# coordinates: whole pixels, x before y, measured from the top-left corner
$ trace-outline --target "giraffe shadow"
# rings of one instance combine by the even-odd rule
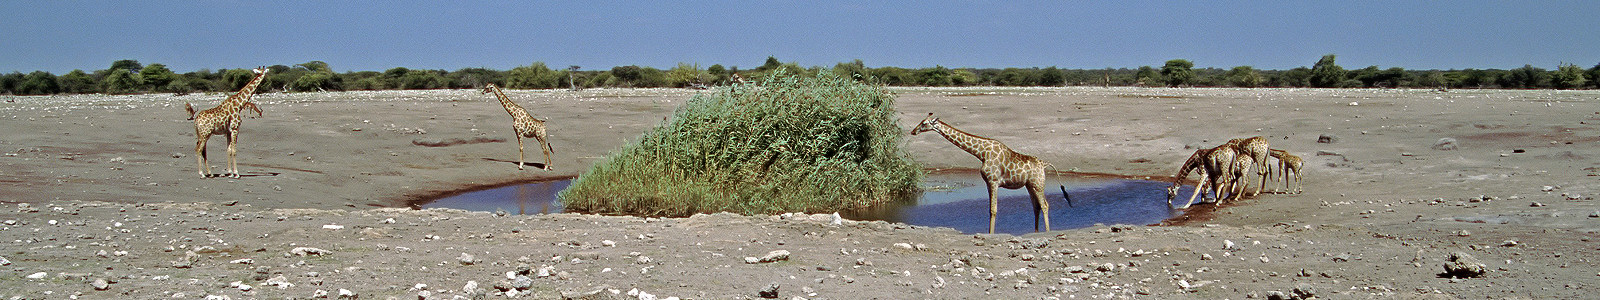
[[[240,178],[251,177],[262,177],[277,176],[282,173],[276,172],[242,172],[239,175]],[[214,178],[225,177],[227,174],[207,174],[205,178]]]
[[[532,162],[524,162],[525,168],[534,168],[543,169],[546,165],[542,163]],[[513,161],[491,158],[481,158],[484,160],[504,163],[508,163],[514,165],[518,163],[517,161]]]

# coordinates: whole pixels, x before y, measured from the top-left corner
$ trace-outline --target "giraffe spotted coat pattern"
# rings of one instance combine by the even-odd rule
[[[262,112],[256,104],[250,101],[256,88],[265,76],[268,70],[264,68],[255,68],[255,77],[238,92],[228,97],[215,107],[197,112],[192,105],[185,103],[185,107],[190,117],[194,122],[196,137],[196,155],[199,168],[198,173],[204,178],[211,176],[211,169],[207,162],[206,147],[207,142],[212,135],[224,135],[228,143],[227,149],[229,166],[225,176],[238,178],[239,174],[236,162],[237,146],[242,119],[240,111],[247,108],[254,110],[259,117]]]
[[[1039,231],[1041,219],[1044,231],[1049,231],[1049,204],[1045,197],[1044,187],[1046,178],[1046,171],[1050,164],[1036,158],[1016,152],[999,141],[978,136],[961,131],[941,121],[931,113],[910,133],[914,135],[922,132],[936,131],[957,147],[977,157],[982,163],[981,173],[987,185],[990,203],[989,233],[994,232],[998,206],[997,189],[1002,188],[1011,189],[1026,188],[1032,197],[1035,216],[1035,230]]]
[[[542,170],[552,170],[551,163],[551,155],[554,151],[547,139],[545,121],[531,117],[525,109],[513,102],[494,83],[488,83],[482,93],[496,95],[501,104],[513,119],[513,128],[516,135],[519,149],[519,157],[518,166],[519,170],[524,169],[525,154],[523,142],[523,138],[534,138],[539,142],[545,158]]]

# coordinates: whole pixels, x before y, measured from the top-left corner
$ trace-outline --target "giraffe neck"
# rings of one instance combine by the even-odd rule
[[[1174,179],[1174,185],[1180,184],[1183,179],[1191,172],[1197,169],[1200,169],[1204,162],[1204,154],[1197,152],[1187,159],[1185,163],[1181,167]]]
[[[253,97],[254,93],[258,86],[263,80],[267,72],[257,73],[242,89],[230,96],[229,96],[227,100],[239,99],[243,101],[248,101]]]
[[[992,143],[996,143],[996,141],[964,132],[949,125],[940,120],[934,128],[938,132],[948,140],[959,148],[975,156],[982,161],[986,161],[999,153],[992,153],[990,147]]]
[[[521,107],[510,100],[507,95],[504,94],[500,88],[494,86],[493,91],[502,105],[506,110],[510,114],[514,115],[518,112],[523,110]]]

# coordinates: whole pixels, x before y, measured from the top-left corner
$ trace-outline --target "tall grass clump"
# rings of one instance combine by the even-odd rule
[[[892,95],[880,86],[866,85],[828,74],[806,77],[780,74],[749,84],[734,84],[692,98],[670,118],[587,171],[558,196],[568,211],[651,216],[683,216],[696,213],[725,211],[746,214],[762,214],[782,212],[831,212],[905,199],[915,193],[923,171],[899,145],[904,132],[896,123]]]

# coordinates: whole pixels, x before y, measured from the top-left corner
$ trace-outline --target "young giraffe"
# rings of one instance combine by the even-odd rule
[[[1185,179],[1190,172],[1197,172],[1201,178],[1194,188],[1198,191],[1201,190],[1207,185],[1207,174],[1204,168],[1207,155],[1210,153],[1210,149],[1197,149],[1182,165],[1178,173],[1174,176],[1173,184],[1166,189],[1167,195],[1167,200],[1169,208],[1175,208],[1172,204],[1177,195],[1183,179]],[[1191,202],[1179,208],[1185,208],[1192,204],[1193,199],[1191,197]]]
[[[227,139],[228,145],[227,149],[229,165],[226,176],[239,179],[239,174],[236,162],[236,147],[240,127],[242,123],[241,110],[247,108],[254,110],[260,117],[262,112],[257,105],[249,100],[253,95],[256,88],[265,76],[268,70],[264,68],[257,68],[253,70],[256,74],[254,78],[236,94],[228,97],[217,106],[212,108],[196,112],[192,105],[186,103],[185,107],[190,117],[194,122],[197,141],[196,146],[196,154],[199,167],[198,173],[204,178],[209,177],[211,170],[207,162],[206,143],[212,135],[224,135]]]
[[[1248,185],[1246,183],[1249,168],[1257,163],[1250,155],[1240,155],[1236,155],[1234,159],[1230,164],[1226,178],[1226,185],[1230,196],[1225,200],[1232,201],[1236,201],[1242,199]],[[1221,197],[1221,192],[1217,192],[1217,203],[1219,204],[1225,199]]]
[[[523,138],[535,138],[540,144],[545,157],[544,170],[552,170],[551,163],[551,154],[555,152],[547,140],[546,129],[544,121],[531,117],[526,110],[513,102],[493,83],[488,83],[482,92],[485,94],[492,93],[496,95],[501,104],[513,119],[513,128],[516,135],[519,148],[519,159],[518,164],[519,170],[524,169],[525,154],[523,143]]]
[[[990,206],[989,233],[994,232],[998,208],[998,188],[1015,189],[1026,187],[1032,198],[1035,215],[1035,230],[1039,231],[1039,223],[1042,218],[1044,231],[1049,231],[1049,204],[1044,195],[1046,169],[1052,165],[1031,156],[1015,152],[997,140],[985,138],[961,131],[941,121],[930,113],[910,134],[915,135],[922,132],[936,131],[957,147],[977,157],[982,163],[981,173],[987,184],[989,194]]]
[[[1226,144],[1232,146],[1242,154],[1253,158],[1253,166],[1260,178],[1260,183],[1255,191],[1252,195],[1259,195],[1263,190],[1268,178],[1268,167],[1266,158],[1269,156],[1269,145],[1266,139],[1260,136],[1240,139],[1232,139]]]
[[[1285,193],[1291,193],[1298,194],[1302,192],[1301,187],[1301,172],[1303,165],[1303,160],[1299,157],[1279,149],[1270,149],[1270,153],[1271,157],[1278,159],[1281,176]],[[1292,192],[1290,192],[1290,173],[1293,173],[1294,186]]]

